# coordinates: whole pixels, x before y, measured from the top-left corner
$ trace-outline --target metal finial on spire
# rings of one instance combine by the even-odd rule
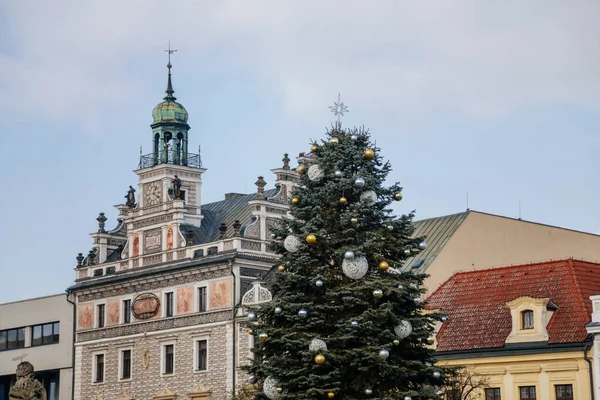
[[[349,110],[347,106],[341,101],[341,96],[339,92],[338,94],[338,101],[333,103],[335,104],[334,105],[329,107],[331,111],[331,113],[332,111],[336,117],[337,115],[337,119],[338,125],[341,121],[341,116],[343,116],[345,112],[349,112]]]
[[[173,95],[174,91],[172,86],[171,77],[171,70],[172,66],[170,60],[170,55],[174,53],[178,50],[172,49],[171,50],[170,43],[170,39],[169,41],[169,45],[167,50],[164,51],[168,53],[168,62],[167,66],[168,70],[168,80],[167,91],[166,89],[167,96],[163,99],[168,100],[176,100],[176,99]]]

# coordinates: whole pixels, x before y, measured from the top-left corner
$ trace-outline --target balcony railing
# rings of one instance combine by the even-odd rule
[[[195,168],[202,168],[201,156],[198,154],[184,153],[186,154],[178,154],[171,151],[166,152],[162,151],[161,152],[140,156],[140,160],[138,169],[150,168],[151,167],[162,164],[169,164],[180,165]]]

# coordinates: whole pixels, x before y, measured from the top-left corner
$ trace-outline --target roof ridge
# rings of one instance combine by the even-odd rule
[[[453,274],[450,278],[460,275],[478,274],[482,274],[489,273],[493,271],[514,269],[526,267],[530,267],[541,266],[546,265],[546,266],[563,262],[567,262],[567,263],[575,261],[587,264],[592,264],[600,266],[600,262],[587,260],[573,257],[565,257],[567,258],[551,259],[539,261],[535,261],[527,263],[515,264],[482,268],[474,269],[466,271],[458,271]]]
[[[466,211],[450,214],[433,217],[417,220],[413,221],[413,223],[417,223],[424,222],[436,219],[440,219],[450,217],[454,217],[460,215],[465,215],[472,211],[473,210],[466,210]]]

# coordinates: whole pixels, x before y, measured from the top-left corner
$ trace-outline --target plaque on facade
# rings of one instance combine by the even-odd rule
[[[157,296],[151,293],[144,293],[139,295],[134,299],[132,307],[132,312],[135,317],[139,319],[147,319],[152,317],[156,315],[160,307],[160,302]]]
[[[162,233],[160,229],[156,230],[152,230],[145,233],[144,238],[144,250],[145,254],[147,254],[162,251]]]

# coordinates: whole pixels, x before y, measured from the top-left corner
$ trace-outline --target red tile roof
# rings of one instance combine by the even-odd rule
[[[440,286],[428,299],[428,309],[443,309],[449,316],[437,335],[438,351],[453,351],[503,347],[512,327],[510,310],[506,303],[519,297],[548,298],[558,306],[547,326],[549,337],[548,344],[583,342],[587,336],[585,326],[591,319],[592,306],[589,295],[600,294],[600,264],[570,259],[524,265],[496,268],[457,273]]]

